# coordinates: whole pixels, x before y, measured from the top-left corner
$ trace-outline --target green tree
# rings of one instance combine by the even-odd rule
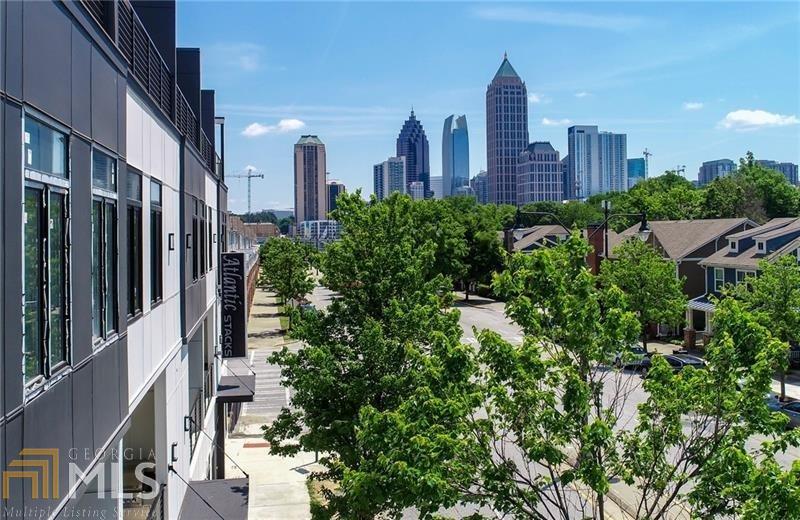
[[[765,212],[767,218],[797,216],[800,209],[800,191],[796,186],[792,186],[782,173],[765,167],[756,162],[752,152],[748,152],[744,158],[740,159],[740,164],[735,176],[741,182],[746,185],[752,185],[752,191],[758,195]]]
[[[407,196],[394,195],[381,202],[363,202],[359,193],[339,195],[336,216],[342,227],[341,239],[325,248],[318,262],[324,285],[339,294],[325,312],[303,314],[290,335],[305,344],[297,353],[285,349],[270,358],[282,368],[283,384],[292,388],[291,409],[285,408],[274,423],[264,427],[264,437],[270,441],[272,454],[291,454],[301,450],[323,452],[322,462],[328,470],[314,476],[335,481],[339,486],[337,493],[327,492],[327,511],[342,518],[374,518],[381,513],[396,515],[405,504],[422,506],[427,499],[440,504],[449,488],[442,487],[424,494],[409,493],[404,483],[376,470],[383,455],[362,434],[365,415],[390,413],[424,387],[423,379],[468,365],[470,349],[459,344],[460,333],[457,311],[449,310],[452,302],[452,281],[441,273],[442,253],[462,247],[451,243],[452,230],[443,230],[422,221],[438,210],[432,203],[414,202]]]
[[[787,348],[789,343],[800,344],[800,266],[793,254],[787,254],[775,261],[763,260],[759,263],[759,276],[748,279],[748,283],[737,286],[735,293],[755,315],[760,323],[771,331],[774,336],[784,342]],[[785,366],[781,365],[781,400],[785,400]]]
[[[472,197],[450,197],[443,202],[463,230],[463,237],[466,243],[466,249],[460,262],[461,270],[453,274],[454,278],[462,282],[465,290],[465,300],[469,299],[470,284],[489,282],[493,273],[501,268],[505,255],[499,232],[502,228],[504,215],[496,205],[479,205]]]
[[[652,323],[663,323],[675,325],[681,324],[686,309],[687,299],[682,289],[686,279],[676,277],[676,264],[660,256],[649,244],[634,238],[624,241],[613,250],[617,257],[612,260],[604,260],[601,265],[601,282],[607,286],[615,286],[621,289],[627,297],[629,308],[636,313],[639,320],[641,340],[646,351],[647,348],[648,326]]]
[[[287,305],[291,305],[296,301],[303,298],[313,290],[314,282],[310,275],[310,271],[314,255],[310,250],[308,246],[292,239],[281,237],[268,240],[260,247],[260,260],[259,285],[273,290],[283,301]],[[292,326],[292,313],[289,313],[289,326]]]

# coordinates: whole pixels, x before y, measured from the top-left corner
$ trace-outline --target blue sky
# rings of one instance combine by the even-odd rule
[[[566,154],[566,124],[598,124],[602,130],[628,133],[628,157],[639,157],[646,146],[651,152],[651,175],[685,164],[687,178],[694,179],[701,161],[722,158],[737,159],[750,149],[759,157],[800,163],[800,3],[726,2],[698,3],[550,3],[382,2],[316,3],[183,1],[178,4],[178,45],[201,47],[204,87],[217,89],[217,113],[226,117],[226,164],[229,174],[252,165],[265,173],[266,179],[253,181],[253,208],[287,208],[293,205],[293,143],[304,133],[316,134],[326,143],[329,175],[366,194],[372,193],[372,165],[395,153],[395,139],[412,105],[430,140],[432,176],[441,173],[441,135],[444,118],[451,113],[467,114],[472,176],[485,167],[485,90],[507,50],[511,62],[528,86],[530,140],[549,140],[562,155]],[[230,179],[230,209],[246,210],[246,181]]]

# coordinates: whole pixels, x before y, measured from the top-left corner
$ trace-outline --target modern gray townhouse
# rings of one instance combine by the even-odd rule
[[[215,92],[201,88],[200,49],[176,48],[176,10],[175,1],[77,1],[45,0],[0,2],[0,228],[2,232],[0,298],[0,448],[3,518],[226,518],[246,517],[248,478],[224,479],[224,436],[241,403],[253,398],[254,377],[232,369],[241,355],[243,331],[234,327],[255,269],[253,253],[225,253],[227,201],[223,154],[224,120],[215,114]]]

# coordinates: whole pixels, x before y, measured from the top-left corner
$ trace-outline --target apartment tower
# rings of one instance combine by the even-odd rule
[[[326,178],[326,153],[325,146],[316,135],[303,135],[294,146],[295,217],[297,225],[305,221],[323,220],[327,218],[328,196]]]

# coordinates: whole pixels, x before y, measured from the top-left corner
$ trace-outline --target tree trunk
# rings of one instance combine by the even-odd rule
[[[646,354],[648,351],[647,343],[648,337],[647,324],[645,323],[642,328],[642,336],[641,334],[642,341],[642,345],[645,352]]]
[[[468,281],[466,284],[465,282],[465,301],[469,301],[469,293],[470,285]]]
[[[781,368],[780,375],[780,401],[782,402],[786,400],[786,371],[782,369]]]

